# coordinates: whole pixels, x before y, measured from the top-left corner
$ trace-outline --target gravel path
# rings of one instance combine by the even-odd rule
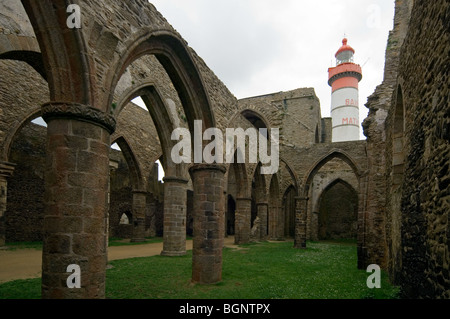
[[[42,255],[42,250],[32,249],[22,249],[12,250],[0,249],[0,283],[6,282],[19,279],[23,279],[36,278],[41,276]],[[145,257],[157,255],[161,253],[163,247],[163,243],[153,243],[149,244],[122,246],[114,246],[108,248],[108,260],[114,260],[141,257]],[[228,247],[233,247],[234,237],[227,237],[224,244]],[[188,240],[186,243],[186,250],[192,250],[192,240]]]

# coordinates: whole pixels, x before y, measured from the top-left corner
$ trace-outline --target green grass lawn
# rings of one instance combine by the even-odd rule
[[[381,289],[368,289],[365,283],[370,273],[356,268],[356,245],[309,242],[307,250],[292,249],[292,242],[268,243],[241,245],[239,249],[225,248],[223,252],[223,282],[213,285],[200,285],[191,283],[191,274],[192,252],[182,257],[170,257],[158,256],[111,261],[112,268],[107,270],[106,297],[113,299],[363,299],[368,298],[387,299],[396,298],[399,289],[390,285],[386,275],[382,273]],[[40,298],[40,278],[31,280],[20,280],[0,285],[0,298],[6,299],[21,298]]]

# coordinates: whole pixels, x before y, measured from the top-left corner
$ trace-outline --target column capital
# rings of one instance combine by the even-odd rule
[[[221,171],[224,175],[226,172],[226,166],[222,164],[207,164],[201,163],[203,164],[195,164],[189,168],[189,173],[192,174],[198,171],[211,170],[217,171]]]
[[[89,122],[102,127],[108,131],[111,135],[115,131],[116,125],[116,121],[114,117],[98,109],[91,106],[70,102],[50,102],[42,105],[42,118],[47,122],[53,119],[61,118],[74,119],[81,121]]]
[[[297,196],[296,198],[295,196],[295,200],[302,201],[308,201],[309,199],[309,197],[301,197]]]
[[[269,206],[269,203],[267,202],[257,202],[256,205],[259,206]]]
[[[252,201],[252,198],[246,197],[240,197],[236,198],[236,201]]]
[[[173,183],[187,184],[190,181],[187,179],[182,177],[174,176],[165,176],[163,179],[164,182]]]

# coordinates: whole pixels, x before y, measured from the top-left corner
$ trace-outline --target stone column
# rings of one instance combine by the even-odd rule
[[[166,177],[164,179],[164,212],[163,235],[164,240],[161,255],[166,256],[182,256],[186,254],[186,232],[187,198],[187,188],[188,180],[180,177]]]
[[[5,219],[4,215],[6,211],[7,205],[7,178],[13,175],[14,168],[14,164],[4,162],[0,162],[0,247],[5,245],[6,239],[6,234]]]
[[[257,206],[257,216],[259,217],[260,221],[260,239],[263,240],[267,240],[268,236],[268,203],[266,202],[260,202],[256,204]]]
[[[213,284],[221,281],[222,277],[222,252],[224,241],[224,196],[223,198],[225,166],[220,165],[197,164],[190,168],[190,173],[192,178],[194,191],[194,210],[193,212],[194,224],[192,279],[193,282],[204,284]]]
[[[132,204],[133,226],[133,234],[132,238],[130,242],[145,242],[145,222],[146,202],[147,192],[140,190],[133,190],[132,193],[133,197]]]
[[[278,234],[279,225],[278,224],[279,215],[277,203],[275,203],[271,202],[268,208],[268,235],[271,240],[277,240],[279,239]]]
[[[358,269],[367,269],[367,266],[370,264],[368,260],[368,252],[366,240],[367,238],[366,228],[367,216],[367,211],[366,207],[369,193],[368,194],[369,176],[369,171],[365,171],[359,175],[358,209],[357,234],[357,261]]]
[[[55,102],[42,106],[42,115],[47,124],[47,149],[45,179],[45,210],[43,232],[42,287],[42,298],[75,299],[105,297],[105,277],[107,254],[106,246],[107,238],[106,226],[109,166],[110,135],[114,131],[115,123],[113,118],[98,110],[88,106]],[[68,288],[67,279],[78,272],[68,272],[68,265],[78,265],[80,272],[81,288]]]
[[[250,242],[251,222],[251,198],[237,198],[236,201],[235,224],[235,244],[245,244]]]
[[[295,206],[295,229],[294,248],[302,248],[300,249],[306,248],[306,213],[308,198],[296,197],[295,200],[296,205]]]
[[[276,226],[277,240],[280,241],[284,241],[285,239],[285,214],[284,207],[279,205],[279,203],[278,202],[277,209],[277,214],[276,221],[277,225]]]

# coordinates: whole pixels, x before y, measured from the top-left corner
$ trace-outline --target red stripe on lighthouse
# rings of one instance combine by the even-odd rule
[[[354,77],[343,77],[345,78],[341,78],[334,81],[332,85],[332,92],[333,92],[339,89],[347,87],[351,87],[357,89],[358,89],[358,85],[359,81]]]

